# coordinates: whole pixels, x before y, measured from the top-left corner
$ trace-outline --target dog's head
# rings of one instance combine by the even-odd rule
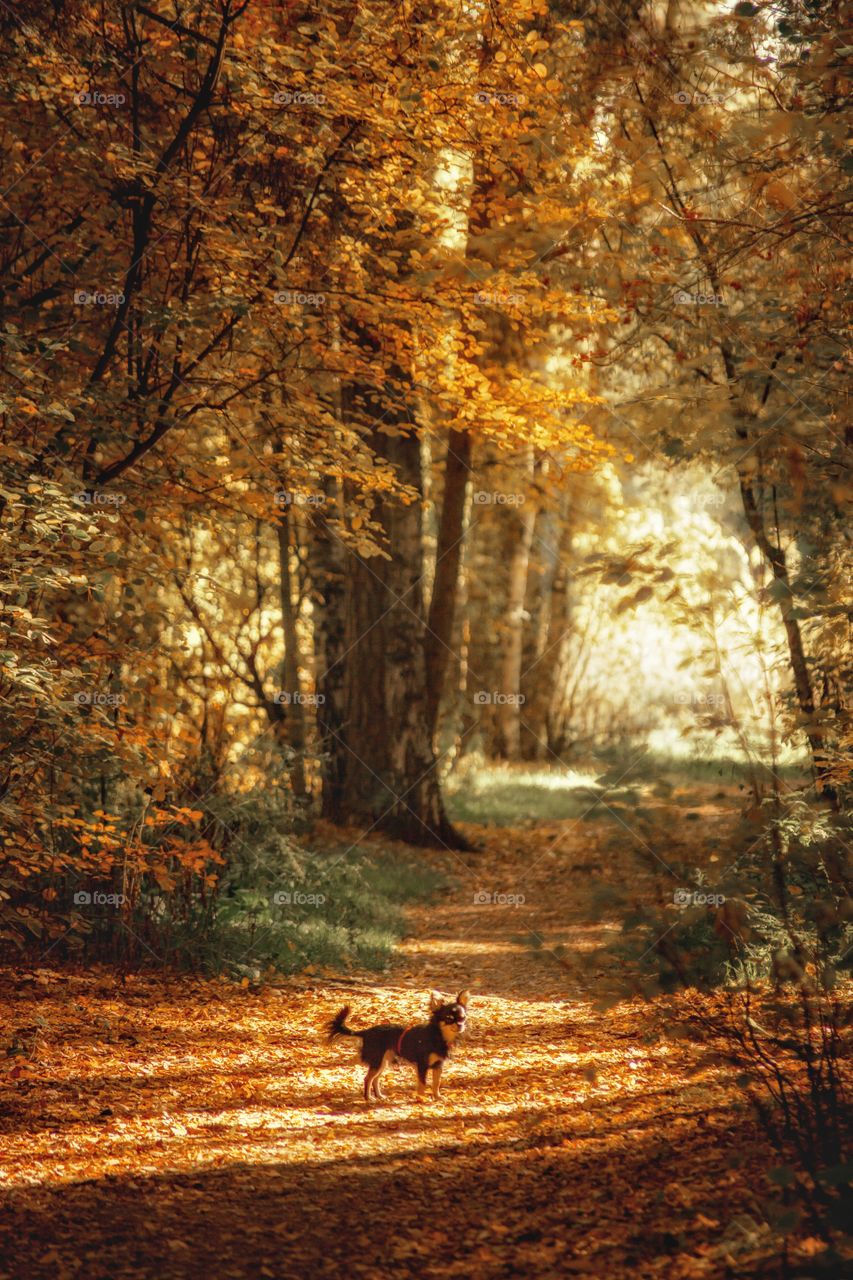
[[[437,1024],[446,1044],[451,1045],[465,1031],[466,1025],[467,1006],[469,1001],[469,993],[467,990],[459,993],[455,1000],[445,1001],[443,997],[436,991],[431,992],[430,1003],[431,1022]]]

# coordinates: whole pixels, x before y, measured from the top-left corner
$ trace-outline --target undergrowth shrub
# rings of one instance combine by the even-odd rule
[[[284,760],[279,775],[271,771],[263,790],[212,793],[204,798],[204,808],[158,802],[134,793],[116,797],[113,814],[95,810],[64,838],[63,852],[46,871],[30,877],[24,894],[19,887],[15,903],[25,922],[14,938],[17,947],[37,959],[40,952],[125,967],[160,964],[253,979],[272,971],[287,973],[313,965],[382,967],[404,926],[403,904],[434,892],[440,879],[421,862],[349,848],[329,851],[312,847],[304,819],[294,807]]]
[[[615,948],[633,990],[649,997],[681,988],[701,994],[686,1005],[676,1002],[674,1032],[694,1034],[738,1072],[738,1077],[781,1161],[769,1175],[783,1201],[776,1208],[774,1225],[781,1231],[789,1230],[806,1214],[811,1228],[835,1245],[851,1221],[853,1172],[849,1159],[851,1131],[851,969],[853,965],[853,899],[850,858],[853,828],[849,814],[835,813],[806,792],[777,793],[751,809],[728,849],[717,850],[715,864],[674,860],[667,849],[665,865],[644,840],[635,844],[637,854],[658,886],[657,906],[630,904],[621,890],[608,890],[607,910],[623,905],[623,935]]]

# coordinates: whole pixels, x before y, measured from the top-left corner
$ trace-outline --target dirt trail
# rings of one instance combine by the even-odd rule
[[[694,1071],[695,1051],[651,1039],[654,1011],[636,1001],[603,1012],[593,1004],[608,974],[595,954],[606,928],[591,921],[589,896],[607,877],[637,875],[633,865],[605,861],[599,832],[551,822],[534,831],[481,832],[486,848],[455,867],[459,880],[437,903],[411,911],[411,931],[387,974],[345,981],[306,976],[278,990],[240,991],[226,984],[130,978],[122,988],[108,979],[38,969],[14,993],[4,978],[0,1006],[15,1027],[40,1026],[41,1046],[32,1076],[6,1082],[0,1095],[3,1160],[0,1277],[121,1278],[356,1276],[493,1277],[512,1276],[701,1277],[731,1275],[726,1258],[745,1245],[731,1219],[750,1212],[756,1175],[741,1153],[760,1143],[748,1114],[735,1110],[726,1076]],[[444,1098],[418,1107],[408,1067],[387,1073],[385,1103],[365,1106],[351,1043],[326,1044],[322,1028],[344,1002],[355,1026],[387,1018],[411,1022],[425,1010],[428,987],[454,991],[473,984],[471,1030],[444,1074]],[[476,891],[525,897],[524,903],[476,902]]]

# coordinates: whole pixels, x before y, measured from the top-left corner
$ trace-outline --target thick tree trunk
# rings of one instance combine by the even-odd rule
[[[348,568],[345,648],[344,723],[331,748],[341,775],[340,806],[345,818],[417,845],[465,846],[444,813],[427,714],[422,576],[421,505],[388,498],[376,513],[382,524],[390,557],[352,555]],[[392,431],[374,430],[370,442],[374,452],[393,465],[401,482],[421,493],[420,450],[417,434],[401,421]]]

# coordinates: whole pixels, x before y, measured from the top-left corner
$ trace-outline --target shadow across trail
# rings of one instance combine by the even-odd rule
[[[566,971],[551,948],[534,945],[543,932],[579,953],[596,950],[608,933],[584,898],[596,892],[591,877],[566,874],[581,858],[601,860],[587,829],[571,822],[555,833],[553,820],[542,834],[480,831],[497,891],[525,894],[521,906],[479,902],[461,874],[439,902],[410,909],[410,931],[387,974],[340,985],[305,975],[276,990],[141,979],[131,991],[94,978],[55,976],[37,1002],[44,1037],[38,1072],[3,1094],[0,1128],[7,1158],[0,1183],[1,1280],[180,1280],[201,1275],[246,1280],[300,1277],[556,1277],[570,1275],[677,1280],[725,1274],[726,1230],[737,1212],[761,1219],[757,1170],[769,1160],[725,1073],[701,1066],[690,1046],[660,1042],[649,1032],[653,1009],[635,1002],[597,1013],[592,985]],[[445,1070],[441,1100],[414,1104],[415,1072],[406,1064],[386,1073],[384,1103],[365,1105],[355,1042],[326,1040],[329,1020],[345,1002],[354,1026],[423,1020],[430,987],[449,992],[471,987],[470,1030]],[[6,1001],[19,1021],[26,1011],[26,994]],[[132,1041],[108,1032],[132,1018]]]
[[[520,1137],[466,1143],[442,1141],[440,1129],[429,1157],[419,1145],[390,1152],[352,1153],[313,1165],[256,1162],[177,1175],[110,1177],[32,1192],[11,1192],[2,1197],[3,1220],[17,1224],[4,1273],[21,1279],[77,1275],[89,1277],[281,1277],[366,1275],[456,1276],[663,1275],[656,1260],[695,1243],[687,1221],[676,1222],[662,1194],[660,1161],[688,1158],[689,1134],[663,1149],[655,1135],[624,1135],[608,1153],[585,1147],[542,1146]],[[722,1209],[723,1189],[705,1205],[706,1215]]]

